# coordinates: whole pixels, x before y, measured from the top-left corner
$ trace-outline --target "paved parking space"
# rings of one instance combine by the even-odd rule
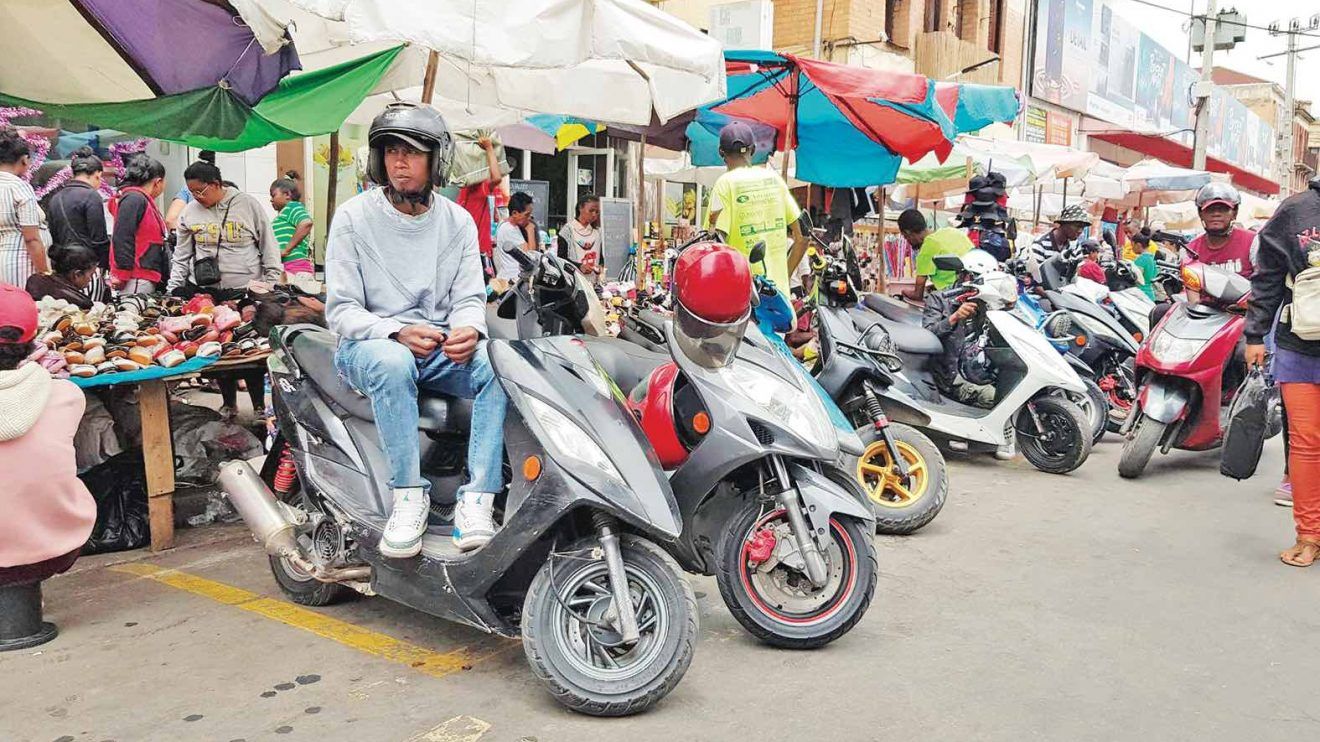
[[[1109,441],[1073,476],[1055,477],[983,458],[952,461],[953,495],[941,518],[914,538],[878,540],[882,573],[873,610],[850,635],[822,651],[795,654],[759,646],[730,618],[709,578],[693,578],[701,611],[701,645],[685,681],[651,713],[629,719],[597,721],[560,709],[530,676],[518,644],[478,633],[375,598],[322,609],[303,609],[282,601],[257,547],[235,526],[185,532],[189,546],[161,556],[111,555],[89,559],[46,585],[47,612],[64,630],[59,640],[40,649],[0,656],[0,740],[431,740],[437,742],[612,740],[1129,739],[1293,740],[1320,733],[1320,702],[1310,680],[1320,658],[1320,572],[1286,568],[1274,556],[1290,539],[1289,512],[1269,502],[1282,454],[1272,445],[1256,479],[1237,484],[1218,475],[1215,455],[1178,453],[1155,460],[1147,477],[1132,484],[1116,478],[1117,442]]]

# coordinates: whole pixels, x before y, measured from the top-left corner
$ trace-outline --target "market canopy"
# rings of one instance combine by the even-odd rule
[[[1194,153],[1190,147],[1159,135],[1124,131],[1091,132],[1088,137],[1133,150],[1149,157],[1184,166],[1191,166]],[[1281,185],[1266,177],[1213,157],[1206,156],[1207,171],[1226,175],[1240,187],[1268,195],[1279,194]]]
[[[393,0],[284,0],[270,4],[272,14],[294,21],[298,10],[326,22],[328,36],[355,44],[402,43],[437,52],[436,94],[469,107],[513,111],[521,117],[535,113],[569,115],[593,121],[645,125],[655,116],[662,122],[700,105],[725,97],[723,61],[719,42],[642,0],[522,0],[514,6],[504,0],[472,0],[468,2],[401,3]]]
[[[249,106],[228,87],[214,85],[191,91],[140,100],[119,102],[61,104],[44,100],[31,100],[0,92],[0,103],[39,109],[48,115],[77,120],[141,136],[183,143],[196,148],[233,152],[259,147],[277,141],[336,132],[349,113],[374,89],[403,49],[397,47],[318,70],[285,77],[254,106]]]
[[[250,106],[258,102],[292,70],[301,68],[297,52],[280,37],[258,40],[250,26],[263,26],[264,12],[256,1],[240,2],[245,10],[237,16],[227,3],[204,0],[61,0],[6,0],[0,4],[0,27],[4,27],[9,46],[0,69],[0,91],[10,97],[42,102],[43,109],[53,104],[86,104],[151,99],[224,86],[227,95]]]

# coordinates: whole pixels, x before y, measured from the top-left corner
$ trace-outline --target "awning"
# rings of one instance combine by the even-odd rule
[[[1183,167],[1192,167],[1192,149],[1180,143],[1156,135],[1122,131],[1088,133],[1088,137],[1120,146]],[[1279,183],[1218,159],[1207,156],[1207,171],[1228,174],[1237,185],[1255,192],[1272,195],[1280,192]]]

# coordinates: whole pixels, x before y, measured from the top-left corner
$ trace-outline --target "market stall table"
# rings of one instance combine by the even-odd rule
[[[267,353],[224,361],[211,358],[195,358],[172,368],[151,367],[131,372],[99,375],[89,378],[70,378],[72,382],[84,390],[101,387],[136,385],[139,391],[139,409],[141,418],[143,457],[147,490],[147,501],[151,540],[150,549],[154,552],[172,548],[174,543],[173,497],[175,490],[175,468],[167,382],[177,381],[202,375],[209,376],[215,371],[236,372],[263,368]]]

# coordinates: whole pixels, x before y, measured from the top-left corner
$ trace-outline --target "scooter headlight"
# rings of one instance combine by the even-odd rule
[[[1180,338],[1166,332],[1158,332],[1150,342],[1150,350],[1156,359],[1163,363],[1170,364],[1186,363],[1196,357],[1203,345],[1203,341]]]
[[[544,440],[554,457],[574,460],[623,485],[625,480],[603,450],[594,441],[589,433],[555,408],[535,397],[527,395],[526,400],[544,435]]]
[[[794,386],[767,372],[760,371],[748,363],[735,363],[721,368],[717,372],[727,378],[728,386],[780,424],[784,428],[820,447],[832,449],[838,447],[838,437],[823,404],[812,390]]]

